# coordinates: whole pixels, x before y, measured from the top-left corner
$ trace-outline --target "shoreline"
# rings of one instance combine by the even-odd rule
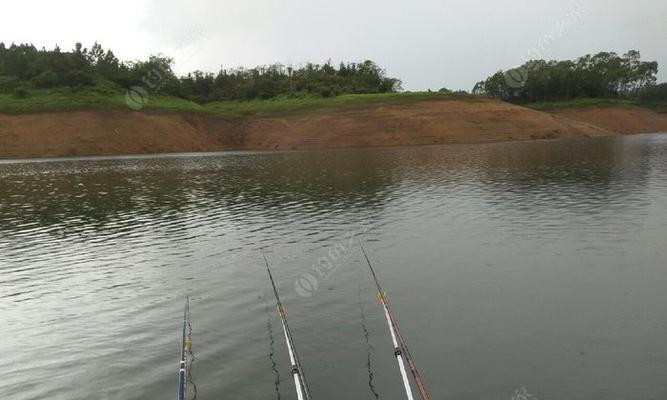
[[[604,136],[631,133],[667,132],[667,115],[636,106],[608,106],[562,109],[546,112],[489,99],[470,101],[455,99],[429,99],[405,103],[356,104],[348,107],[316,109],[277,115],[253,115],[237,118],[226,118],[210,114],[179,112],[75,111],[22,114],[0,114],[0,159],[10,160],[94,156],[130,156],[231,151],[273,151],[433,145],[456,143],[482,143]]]
[[[309,149],[285,150],[228,150],[206,151],[151,153],[105,155],[100,154],[73,156],[52,156],[21,158],[0,158],[0,164],[65,162],[123,160],[162,159],[190,157],[213,157],[227,155],[245,155],[301,153],[325,151],[332,152],[361,151],[371,149],[385,150],[418,148],[426,146],[483,146],[517,142],[528,143],[570,141],[600,139],[627,136],[656,135],[667,134],[659,132],[624,135],[612,134],[592,137],[586,136],[545,139],[505,140],[476,142],[463,142],[423,145],[376,146],[358,147],[317,148]]]

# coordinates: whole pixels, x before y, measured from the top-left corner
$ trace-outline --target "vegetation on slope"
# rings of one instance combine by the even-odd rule
[[[539,110],[608,105],[643,105],[658,111],[667,111],[667,84],[655,85],[658,63],[641,61],[639,51],[630,51],[622,56],[606,52],[569,61],[531,61],[516,69],[499,72],[476,85],[472,96],[462,92],[452,93],[444,89],[437,93],[400,93],[400,80],[388,77],[382,69],[371,61],[341,64],[337,68],[328,63],[322,65],[310,64],[296,68],[279,64],[245,69],[220,70],[216,74],[197,71],[178,78],[172,70],[172,60],[159,54],[144,61],[122,62],[112,52],[95,43],[90,50],[77,43],[72,51],[38,49],[29,44],[7,46],[0,42],[0,113],[17,114],[37,112],[87,110],[130,109],[152,111],[206,112],[228,117],[295,112],[309,109],[366,104],[379,104],[436,99],[472,100],[477,96],[487,96],[523,104]]]
[[[588,55],[574,60],[554,61],[532,60],[517,68],[506,71],[500,71],[475,86],[473,93],[486,95],[516,103],[527,103],[566,102],[578,99],[594,98],[599,99],[616,99],[637,101],[641,99],[643,104],[667,102],[667,91],[663,85],[655,85],[658,63],[654,61],[642,61],[639,51],[632,50],[621,56],[611,52],[602,52],[592,56]]]
[[[595,107],[610,107],[635,106],[639,105],[639,101],[628,99],[618,99],[596,98],[578,98],[576,99],[561,101],[537,102],[524,104],[526,107],[542,111],[550,111],[566,109],[573,109]]]
[[[131,62],[120,61],[111,50],[106,50],[96,42],[91,49],[84,48],[79,42],[72,51],[38,49],[30,44],[10,45],[0,44],[0,93],[15,94],[18,98],[27,95],[31,89],[76,88],[87,88],[99,86],[120,91],[138,87],[152,95],[165,94],[200,103],[227,100],[269,99],[279,96],[302,96],[306,95],[328,97],[344,94],[390,93],[398,91],[401,87],[400,80],[386,76],[385,71],[373,62],[368,60],[360,63],[342,63],[336,67],[329,62],[322,65],[312,64],[296,67],[277,64],[252,68],[222,69],[215,74],[197,71],[178,78],[172,69],[172,60],[161,55],[151,56],[148,60]]]
[[[641,107],[660,113],[667,113],[667,101],[657,102],[645,102],[640,99],[619,99],[597,98],[579,98],[565,101],[537,102],[524,104],[526,107],[545,112],[556,111],[568,109],[602,108],[607,107],[626,107],[630,106]]]
[[[642,91],[639,96],[639,101],[641,105],[654,109],[656,111],[663,113],[667,113],[667,83],[661,83],[663,84],[649,86]]]
[[[462,93],[398,93],[401,88],[400,80],[386,76],[384,70],[371,61],[356,63],[342,63],[336,67],[328,63],[320,65],[310,63],[300,67],[285,66],[278,64],[247,69],[222,69],[215,74],[197,71],[178,78],[172,70],[172,60],[159,54],[144,61],[122,62],[110,51],[95,43],[90,50],[77,43],[72,51],[37,49],[32,44],[10,45],[0,44],[0,113],[13,114],[56,111],[128,109],[151,111],[207,112],[230,117],[245,115],[282,113],[325,107],[341,107],[352,104],[374,104],[404,102],[441,98],[471,98]]]
[[[192,112],[211,113],[219,116],[231,118],[254,115],[272,115],[319,109],[343,108],[351,106],[366,106],[396,104],[404,104],[427,100],[441,100],[445,99],[469,101],[478,101],[480,97],[457,93],[411,92],[402,93],[354,94],[341,95],[334,97],[308,96],[282,96],[267,100],[258,99],[245,101],[223,101],[200,104],[173,96],[163,95],[150,96],[142,109],[149,112]],[[20,114],[46,112],[91,110],[131,110],[126,103],[126,94],[122,92],[110,92],[94,87],[82,89],[44,89],[32,90],[24,97],[19,98],[10,94],[0,94],[0,113],[9,114]]]

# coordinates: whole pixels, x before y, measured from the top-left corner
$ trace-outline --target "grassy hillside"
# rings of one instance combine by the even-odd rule
[[[296,112],[321,108],[333,108],[360,105],[377,105],[415,102],[424,100],[451,99],[470,101],[477,101],[479,97],[464,94],[417,92],[408,92],[404,93],[358,94],[343,95],[335,97],[316,97],[312,96],[296,97],[279,97],[269,100],[229,101],[199,104],[172,96],[151,95],[143,110],[150,112],[203,112],[231,118],[252,115],[271,115]],[[48,112],[93,110],[131,110],[126,103],[125,94],[118,92],[110,93],[93,88],[80,90],[62,89],[46,89],[29,91],[27,96],[20,98],[10,94],[0,94],[0,114],[22,114]]]
[[[588,98],[580,98],[566,101],[529,103],[525,105],[526,107],[545,112],[565,110],[568,109],[580,109],[596,107],[610,107],[637,106],[646,108],[661,113],[667,113],[667,103],[643,104],[636,100],[620,99]]]
[[[636,101],[620,99],[587,98],[581,98],[565,101],[545,102],[527,103],[526,107],[542,111],[549,111],[575,108],[598,107],[615,106],[638,105],[640,104]]]

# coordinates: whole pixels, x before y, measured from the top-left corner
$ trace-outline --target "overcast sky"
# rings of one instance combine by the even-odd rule
[[[72,48],[77,40],[89,48],[95,40],[124,60],[144,58],[150,54],[161,53],[175,58],[177,72],[182,73],[197,69],[216,71],[221,67],[252,66],[277,62],[296,65],[307,62],[376,60],[392,76],[401,78],[407,90],[449,88],[470,90],[474,83],[497,71],[521,64],[525,58],[573,58],[584,54],[605,50],[623,53],[629,49],[640,50],[644,59],[659,61],[661,68],[658,80],[667,81],[667,0],[411,0],[122,0],[108,1],[72,0],[44,1],[30,0],[12,1],[4,0],[0,17],[0,42],[32,42],[37,46]]]

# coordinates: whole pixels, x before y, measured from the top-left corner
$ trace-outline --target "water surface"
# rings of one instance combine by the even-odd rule
[[[84,159],[38,162],[3,162],[0,167],[0,353],[4,364],[0,391],[12,399],[167,399],[175,397],[182,305],[186,294],[191,295],[195,360],[192,373],[201,399],[295,399],[285,346],[262,259],[265,252],[273,269],[315,399],[404,399],[387,328],[354,235],[364,241],[426,382],[434,399],[509,399],[522,389],[539,399],[667,399],[667,273],[667,135],[644,135],[616,138],[359,150]],[[315,277],[318,287],[306,285]]]

